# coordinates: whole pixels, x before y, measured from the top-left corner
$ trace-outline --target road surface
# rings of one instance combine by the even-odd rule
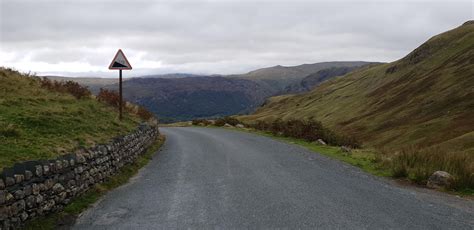
[[[77,221],[74,229],[227,229],[244,228],[259,229],[263,228],[374,229],[474,229],[474,202],[435,192],[397,186],[392,182],[366,174],[359,169],[314,153],[297,146],[288,144],[265,137],[232,130],[189,127],[185,128],[161,128],[162,132],[168,137],[162,149],[144,169],[129,183],[109,193],[94,207],[85,212]]]

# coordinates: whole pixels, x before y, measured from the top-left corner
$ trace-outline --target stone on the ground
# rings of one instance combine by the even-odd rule
[[[244,128],[246,127],[242,124],[238,124],[234,127],[240,128]]]
[[[226,124],[225,122],[224,127],[235,127],[231,125],[227,123]]]
[[[427,185],[430,188],[445,188],[450,186],[453,179],[453,176],[447,172],[443,171],[436,171],[430,176],[428,180]]]
[[[322,145],[327,145],[325,141],[321,139],[318,139],[317,142]]]

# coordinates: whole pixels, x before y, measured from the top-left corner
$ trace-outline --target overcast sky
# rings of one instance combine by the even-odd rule
[[[134,69],[125,75],[130,76],[176,72],[203,74],[220,74],[243,73],[258,68],[277,65],[294,65],[327,61],[357,60],[390,62],[402,57],[432,36],[458,26],[473,18],[473,0],[457,1],[327,1],[215,1],[157,1],[79,0],[0,0],[0,66],[14,67],[20,71],[72,76],[116,76],[116,71],[109,71],[107,68],[117,49],[121,48],[127,56]]]

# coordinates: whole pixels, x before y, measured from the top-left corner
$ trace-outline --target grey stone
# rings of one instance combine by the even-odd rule
[[[39,194],[40,190],[40,186],[39,185],[34,183],[34,184],[31,185],[32,189],[32,193],[35,195]]]
[[[25,174],[25,180],[29,180],[33,177],[33,173],[31,171],[27,170],[26,169],[24,176]]]
[[[24,200],[20,200],[14,203],[10,206],[10,210],[13,215],[16,215],[21,212],[25,210],[25,202]]]
[[[13,195],[12,194],[7,192],[6,195],[6,201],[7,203],[13,201],[15,199]]]
[[[0,206],[0,221],[2,221],[6,219],[10,216],[10,206]],[[6,229],[8,229],[7,227]]]
[[[36,197],[32,195],[33,196],[29,196],[25,198],[26,207],[30,209],[36,206]]]
[[[427,182],[427,186],[430,188],[436,188],[434,189],[441,188],[448,188],[451,184],[453,180],[453,176],[447,172],[443,171],[436,171],[430,176]]]
[[[15,174],[14,176],[15,180],[15,184],[16,182],[17,184],[23,182],[24,178],[24,175],[20,174]]]
[[[321,139],[318,139],[317,142],[322,145],[327,145],[325,141]]]
[[[26,212],[22,212],[20,215],[20,219],[23,221],[26,221],[27,217],[28,219],[28,214]]]
[[[19,200],[20,199],[24,198],[25,197],[25,193],[21,190],[18,190],[14,192],[14,195],[15,199]]]
[[[41,177],[43,174],[43,169],[42,165],[39,165],[35,166],[35,172],[36,176]]]
[[[64,190],[65,189],[63,185],[59,183],[57,183],[52,187],[54,188],[52,188],[55,193],[58,193]]]
[[[242,124],[238,124],[234,127],[240,128],[244,128],[246,127]]]
[[[48,175],[50,171],[50,167],[47,165],[43,165],[43,173],[44,175]]]
[[[6,196],[7,192],[3,190],[0,190],[0,205],[3,205],[6,201]]]
[[[15,179],[11,177],[6,177],[5,179],[5,183],[7,187],[10,186],[14,185],[15,183]]]
[[[26,197],[27,196],[28,196],[32,194],[32,186],[30,185],[26,185],[28,186],[25,186],[23,190]]]

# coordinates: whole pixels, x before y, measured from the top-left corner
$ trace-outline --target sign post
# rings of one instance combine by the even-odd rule
[[[122,51],[123,50],[119,49],[116,54],[114,58],[109,66],[109,69],[114,70],[119,70],[119,119],[122,120],[122,109],[123,105],[122,92],[122,70],[131,70],[132,68],[126,57]]]

